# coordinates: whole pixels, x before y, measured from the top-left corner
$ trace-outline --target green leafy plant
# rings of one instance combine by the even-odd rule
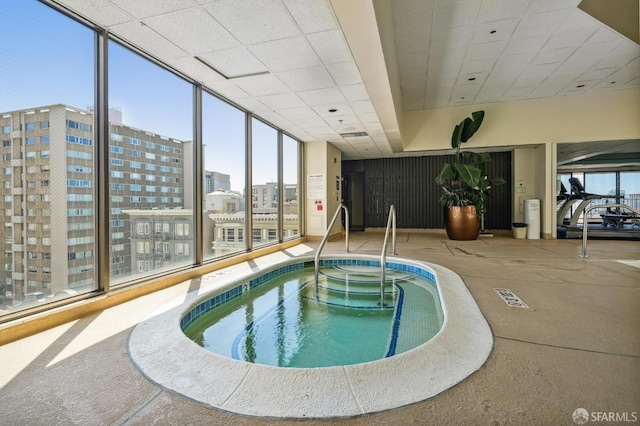
[[[492,186],[506,183],[501,177],[488,178],[487,173],[487,166],[491,161],[490,155],[486,152],[479,153],[466,151],[461,151],[462,144],[467,142],[479,129],[484,119],[485,111],[477,111],[472,113],[472,117],[467,117],[455,127],[452,136],[451,145],[455,150],[453,163],[445,163],[435,180],[441,186],[443,191],[439,201],[446,207],[475,205],[480,215],[486,211],[486,199]]]

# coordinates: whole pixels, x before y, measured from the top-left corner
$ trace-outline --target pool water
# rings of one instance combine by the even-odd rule
[[[189,325],[184,331],[188,337],[210,351],[239,360],[271,366],[309,368],[356,364],[386,358],[412,349],[431,339],[442,328],[443,314],[435,283],[426,277],[404,270],[387,269],[384,296],[381,301],[379,267],[359,265],[328,265],[321,268],[319,283],[315,286],[313,265],[277,275],[259,287],[250,290],[207,312]]]

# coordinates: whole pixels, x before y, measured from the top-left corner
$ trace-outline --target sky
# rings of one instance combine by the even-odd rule
[[[64,16],[36,0],[2,0],[3,24],[0,28],[0,56],[4,63],[0,70],[0,113],[54,104],[63,104],[82,109],[94,105],[94,50],[95,38],[92,30]],[[193,85],[111,40],[109,44],[109,106],[121,110],[124,124],[164,136],[186,141],[193,141]],[[238,110],[206,93],[203,97],[203,136],[205,169],[231,175],[231,189],[240,191],[244,189],[245,164],[244,115]],[[254,120],[253,131],[253,184],[277,181],[277,132],[272,128]],[[285,167],[284,183],[295,183],[295,171]]]

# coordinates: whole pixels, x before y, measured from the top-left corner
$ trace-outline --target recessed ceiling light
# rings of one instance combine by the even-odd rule
[[[498,31],[495,30],[492,30],[491,29],[490,34],[494,34]]]
[[[581,84],[576,86],[577,88],[581,88],[585,86],[584,84]]]
[[[467,79],[470,81],[473,81],[477,79],[474,77],[472,77]]]
[[[616,84],[616,81],[611,81],[610,84]]]
[[[332,108],[328,110],[328,112],[333,113],[337,112],[338,110],[336,108]]]
[[[464,96],[460,98],[463,100],[466,98]]]

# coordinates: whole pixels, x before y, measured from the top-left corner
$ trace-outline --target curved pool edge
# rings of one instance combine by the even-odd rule
[[[214,287],[196,291],[159,309],[135,327],[129,336],[128,347],[130,357],[135,366],[151,381],[161,387],[206,405],[226,411],[251,416],[285,418],[328,418],[349,417],[388,410],[432,398],[460,382],[483,366],[493,349],[493,337],[489,326],[472,296],[459,275],[448,269],[432,263],[394,257],[387,258],[387,262],[397,262],[431,270],[435,275],[444,314],[444,323],[439,333],[426,343],[406,352],[385,359],[354,365],[308,369],[296,368],[281,368],[238,361],[207,351],[185,336],[180,327],[182,315],[203,299],[280,266],[314,260],[312,256],[301,256],[264,266],[260,270],[223,279]],[[352,259],[380,260],[373,256],[348,254],[325,256],[332,259],[348,258]]]

